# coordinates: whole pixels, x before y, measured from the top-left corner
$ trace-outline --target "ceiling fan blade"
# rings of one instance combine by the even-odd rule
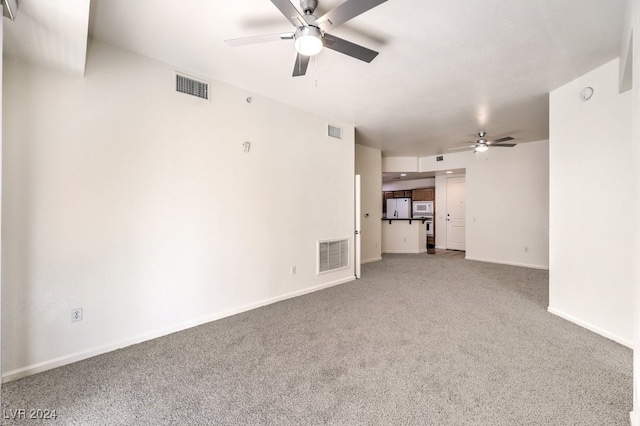
[[[279,34],[275,34],[256,36],[246,37],[234,39],[224,40],[228,45],[234,47],[261,43],[292,39],[294,38],[294,33],[283,33]]]
[[[468,145],[470,146],[458,147],[450,148],[447,150],[452,150],[467,149],[474,148],[477,146],[473,145]]]
[[[379,54],[377,52],[364,47],[337,37],[329,34],[325,34],[323,40],[324,46],[335,51],[339,52],[363,61],[369,63]]]
[[[315,24],[324,32],[328,31],[330,28],[338,26],[355,17],[383,3],[388,0],[346,0],[346,1],[333,9],[315,21]]]
[[[515,139],[512,137],[509,136],[505,137],[492,141],[492,143],[499,143],[509,141]]]
[[[310,59],[310,57],[309,56],[301,55],[299,52],[296,57],[296,59],[292,76],[294,77],[299,76],[304,76],[306,73]]]
[[[492,144],[494,145],[489,145],[490,148],[499,147],[513,147],[517,145],[518,144]]]
[[[289,21],[296,27],[307,24],[304,17],[292,3],[288,0],[271,0],[272,2]]]

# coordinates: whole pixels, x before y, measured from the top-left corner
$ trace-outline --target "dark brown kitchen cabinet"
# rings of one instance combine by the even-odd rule
[[[412,191],[410,190],[398,190],[396,191],[390,192],[392,195],[393,196],[389,198],[411,198],[412,196]],[[387,194],[387,192],[384,193]]]
[[[419,189],[414,189],[412,192],[412,200],[415,201],[435,201],[435,189],[433,188],[417,188]]]
[[[424,188],[423,191],[424,191],[425,201],[435,201],[435,189],[433,188]]]

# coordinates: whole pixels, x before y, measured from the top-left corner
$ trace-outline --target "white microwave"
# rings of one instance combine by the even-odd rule
[[[433,201],[413,201],[413,205],[412,214],[413,217],[424,217],[433,216],[434,212],[433,211]]]

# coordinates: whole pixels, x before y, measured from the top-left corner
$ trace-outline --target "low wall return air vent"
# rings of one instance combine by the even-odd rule
[[[176,73],[176,91],[197,97],[207,100],[209,100],[209,84],[205,82],[199,81],[187,76],[180,74]]]
[[[320,274],[336,270],[345,268],[349,266],[349,241],[348,237],[343,239],[327,240],[317,242],[317,273]]]

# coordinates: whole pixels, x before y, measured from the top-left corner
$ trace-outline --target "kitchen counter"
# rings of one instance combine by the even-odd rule
[[[385,221],[389,221],[390,225],[392,221],[409,221],[410,223],[413,221],[420,221],[425,224],[426,218],[384,218],[384,217],[380,220]]]

